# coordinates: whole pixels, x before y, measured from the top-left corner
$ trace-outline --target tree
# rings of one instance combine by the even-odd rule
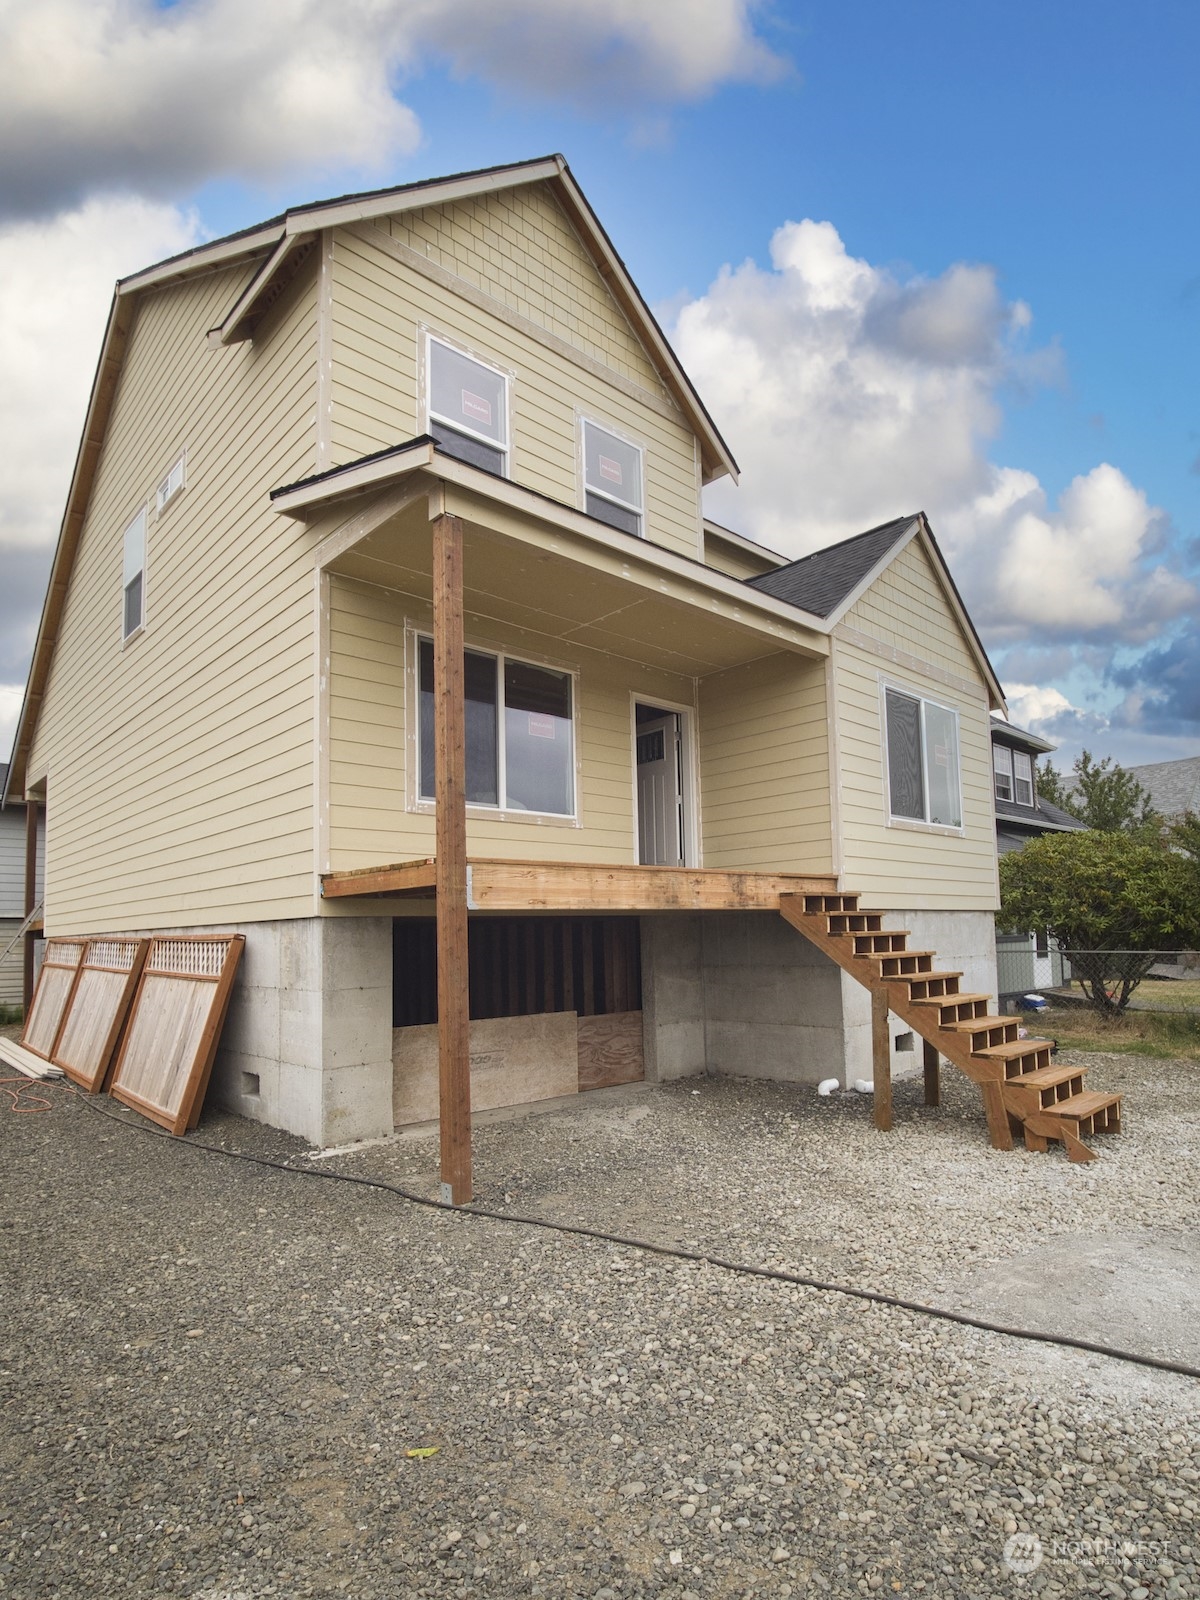
[[[1148,795],[1134,776],[1107,756],[1096,762],[1086,748],[1073,765],[1074,779],[1068,779],[1048,763],[1038,769],[1037,785],[1040,796],[1063,809],[1090,828],[1108,832],[1148,832],[1160,825]]]
[[[1196,894],[1196,864],[1187,854],[1130,832],[1093,830],[1042,836],[1000,859],[1001,929],[1008,931],[1044,931],[1060,944],[1092,1005],[1106,1016],[1119,1016],[1160,951],[1188,947],[1200,936],[1200,906]]]

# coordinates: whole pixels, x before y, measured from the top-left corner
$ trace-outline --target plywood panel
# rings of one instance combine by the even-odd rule
[[[93,1093],[101,1089],[138,982],[149,942],[142,938],[107,938],[89,940],[76,984],[51,1057],[75,1081]]]
[[[576,1019],[574,1011],[514,1018],[489,1018],[470,1023],[471,1105],[474,1112],[577,1093],[578,1081]],[[393,1117],[396,1127],[438,1118],[438,1065],[436,1025],[393,1030]]]
[[[578,1089],[582,1091],[643,1080],[644,1076],[642,1011],[578,1018]]]
[[[184,1132],[198,1117],[244,941],[241,935],[167,936],[152,939],[112,1083],[112,1095],[177,1134]]]
[[[41,971],[20,1043],[43,1058],[49,1060],[73,991],[86,947],[86,941],[76,939],[48,938]]]

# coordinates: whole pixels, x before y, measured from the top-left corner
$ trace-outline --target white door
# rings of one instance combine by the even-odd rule
[[[682,747],[679,713],[671,713],[649,722],[637,724],[636,733],[639,859],[641,864],[682,866],[684,859],[684,845]]]

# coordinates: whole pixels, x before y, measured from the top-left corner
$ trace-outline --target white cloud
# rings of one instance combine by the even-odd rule
[[[23,700],[24,685],[16,685],[0,684],[0,761],[7,763],[11,749]]]
[[[0,210],[29,214],[49,212],[97,190],[118,189],[163,197],[216,175],[234,175],[257,181],[288,173],[357,169],[376,172],[417,150],[422,135],[416,114],[393,91],[432,53],[494,85],[605,109],[696,98],[725,80],[760,78],[782,67],[752,31],[752,0],[563,0],[375,0],[256,0],[183,0],[166,7],[149,0],[0,0],[0,145],[6,152],[0,179]]]
[[[771,270],[751,262],[723,270],[704,296],[683,306],[676,319],[676,344],[743,467],[743,488],[718,483],[711,492],[710,513],[782,552],[797,556],[901,514],[926,509],[977,621],[993,645],[1025,639],[1142,643],[1198,601],[1195,587],[1154,560],[1164,541],[1165,518],[1117,468],[1104,463],[1072,481],[1054,507],[1034,474],[991,464],[987,451],[1000,426],[1002,391],[1007,384],[1054,379],[1059,361],[1054,347],[1026,352],[1030,307],[1003,301],[991,267],[956,263],[936,278],[906,279],[850,255],[830,222],[785,223],[771,240]]]
[[[122,275],[197,242],[197,220],[172,207],[134,199],[93,200],[77,210],[51,220],[0,225],[0,435],[5,441],[5,467],[0,482],[0,544],[9,547],[47,545],[56,537],[114,283]]]
[[[1074,707],[1066,695],[1056,688],[1014,683],[1005,685],[1005,695],[1012,721],[1018,725],[1030,728],[1034,722],[1043,722],[1068,714],[1078,713],[1081,708]]]

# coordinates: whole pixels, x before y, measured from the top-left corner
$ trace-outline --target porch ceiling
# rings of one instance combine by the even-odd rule
[[[606,553],[563,532],[547,529],[518,514],[466,497],[451,508],[464,519],[464,601],[469,628],[485,632],[488,618],[551,638],[689,676],[701,676],[784,650],[815,657],[827,653],[828,641],[797,623],[758,612],[752,592],[744,603],[704,592],[702,567],[682,577],[640,569],[617,552]],[[423,496],[329,559],[327,570],[431,601],[431,545],[428,500]]]

